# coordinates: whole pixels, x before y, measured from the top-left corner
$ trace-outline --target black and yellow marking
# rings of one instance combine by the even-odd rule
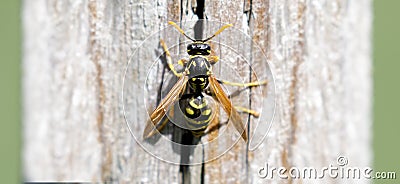
[[[193,98],[193,100],[192,98],[189,102],[189,105],[193,108],[200,110],[207,106],[207,104],[208,104],[206,100],[204,100],[204,97],[201,103],[200,104],[198,100]]]
[[[194,111],[189,107],[188,106],[185,110],[187,114],[192,115],[194,115]]]
[[[207,128],[213,117],[213,112],[211,108],[208,104],[208,102],[205,97],[201,95],[197,96],[194,95],[189,98],[185,99],[181,99],[182,106],[180,107],[184,107],[185,117],[185,127],[191,131],[192,131],[193,135],[198,136],[203,135],[206,128]]]
[[[203,110],[202,115],[203,115],[207,116],[211,114],[211,109],[208,109],[204,111]]]
[[[213,104],[209,105],[203,94],[209,95],[216,99],[215,103],[219,104],[230,117],[235,127],[241,134],[243,139],[247,142],[247,137],[246,132],[239,115],[237,111],[248,113],[256,117],[260,115],[258,112],[242,107],[238,107],[232,108],[231,102],[228,97],[224,92],[220,85],[221,84],[244,87],[253,87],[267,84],[267,81],[244,83],[238,83],[221,80],[217,80],[213,75],[212,70],[212,66],[219,61],[219,56],[209,56],[212,54],[211,46],[206,42],[219,34],[225,29],[232,26],[231,24],[224,25],[210,37],[202,40],[196,40],[189,37],[175,22],[167,22],[174,27],[183,35],[193,42],[187,46],[187,52],[189,55],[189,60],[181,59],[176,63],[184,67],[184,71],[178,72],[174,67],[170,53],[164,41],[160,39],[160,44],[164,51],[168,67],[178,79],[177,83],[175,84],[167,95],[150,115],[151,119],[145,127],[143,138],[148,138],[155,134],[156,130],[161,131],[172,118],[180,124],[192,132],[193,136],[202,136],[211,122],[213,122],[213,118],[218,118],[218,107]],[[166,108],[172,105],[176,100],[180,100],[178,104],[183,113],[175,114],[176,110],[170,110],[167,118],[166,116],[167,112]],[[209,94],[205,89],[209,88]]]

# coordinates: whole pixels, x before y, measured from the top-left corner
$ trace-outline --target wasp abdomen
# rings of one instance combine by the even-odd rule
[[[181,108],[184,113],[186,121],[186,128],[190,130],[191,130],[194,135],[202,135],[205,129],[206,129],[210,122],[213,116],[213,111],[206,98],[202,96],[192,96],[191,98],[183,99],[181,101]]]

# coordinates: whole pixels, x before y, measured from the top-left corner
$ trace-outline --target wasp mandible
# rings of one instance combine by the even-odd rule
[[[233,106],[228,96],[221,87],[220,83],[234,86],[247,87],[253,87],[267,84],[267,81],[263,81],[246,83],[236,83],[217,79],[212,72],[212,66],[219,61],[219,56],[211,56],[211,47],[207,42],[219,34],[225,29],[233,25],[229,24],[223,26],[211,36],[203,40],[196,40],[188,36],[176,23],[169,21],[168,23],[174,27],[183,35],[193,42],[187,45],[187,52],[189,56],[189,60],[181,59],[177,62],[185,68],[182,72],[178,72],[174,67],[170,53],[164,41],[160,39],[160,43],[165,53],[168,67],[178,79],[178,80],[156,108],[150,115],[150,120],[146,125],[143,135],[144,140],[154,135],[157,131],[161,131],[168,121],[164,121],[160,122],[166,114],[168,110],[175,102],[179,102],[182,111],[186,117],[184,119],[185,127],[189,129],[195,137],[199,137],[208,131],[210,123],[214,117],[214,109],[210,106],[206,96],[210,96],[220,105],[227,114],[234,126],[246,143],[247,141],[247,134],[238,111],[246,112],[258,118],[259,114],[253,110],[241,107]]]

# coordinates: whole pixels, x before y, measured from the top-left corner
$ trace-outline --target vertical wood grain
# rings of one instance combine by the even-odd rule
[[[169,1],[119,0],[115,1],[51,0],[24,1],[23,10],[24,46],[23,66],[24,136],[23,158],[25,179],[29,181],[111,181],[125,183],[177,183],[179,179],[179,166],[160,161],[142,149],[131,136],[126,126],[122,109],[123,100],[131,106],[124,107],[143,115],[148,109],[143,108],[143,84],[157,48],[144,48],[137,63],[133,63],[129,82],[136,87],[125,91],[127,95],[121,100],[122,85],[125,69],[131,54],[146,38],[162,29],[168,20],[179,21],[196,21],[198,16],[191,9],[197,5],[195,0]],[[308,180],[291,179],[283,180],[275,178],[271,180],[260,178],[257,171],[267,163],[275,167],[313,167],[320,168],[336,163],[336,158],[340,155],[347,157],[350,165],[363,167],[371,165],[371,100],[372,96],[371,41],[372,4],[370,0],[359,1],[329,0],[263,0],[205,1],[204,14],[209,20],[231,23],[251,39],[240,45],[232,45],[244,56],[259,48],[263,51],[274,73],[276,106],[274,122],[266,138],[256,151],[246,152],[246,145],[242,140],[223,156],[205,165],[205,183],[304,183]],[[238,73],[248,76],[249,69],[237,58],[226,58],[231,61]],[[262,107],[257,96],[260,92],[253,89],[248,95],[253,108]],[[225,31],[218,39],[227,43],[234,43],[235,36],[233,31]],[[200,183],[201,166],[192,166],[192,183]],[[253,67],[264,66],[266,61],[250,56]],[[325,177],[323,183],[346,183],[350,181]],[[170,145],[164,145],[161,149],[174,154]],[[220,139],[218,145],[229,144],[229,139]],[[158,40],[150,40],[150,45],[158,46]],[[146,122],[142,116],[138,116],[137,122]],[[207,156],[215,154],[214,150],[207,150]],[[235,99],[240,103],[247,99]],[[155,79],[162,78],[156,74]],[[219,52],[220,47],[215,45]]]

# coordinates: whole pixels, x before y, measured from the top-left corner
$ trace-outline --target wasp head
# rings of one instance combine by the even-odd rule
[[[187,46],[187,51],[189,55],[209,55],[211,52],[211,47],[206,42],[210,40],[220,33],[225,29],[232,26],[232,24],[227,24],[223,26],[218,30],[211,36],[203,40],[196,40],[188,36],[175,22],[169,21],[168,23],[176,28],[180,33],[193,42]]]
[[[207,43],[201,42],[196,42],[189,44],[187,47],[187,53],[190,55],[209,55],[211,52],[211,47]]]

